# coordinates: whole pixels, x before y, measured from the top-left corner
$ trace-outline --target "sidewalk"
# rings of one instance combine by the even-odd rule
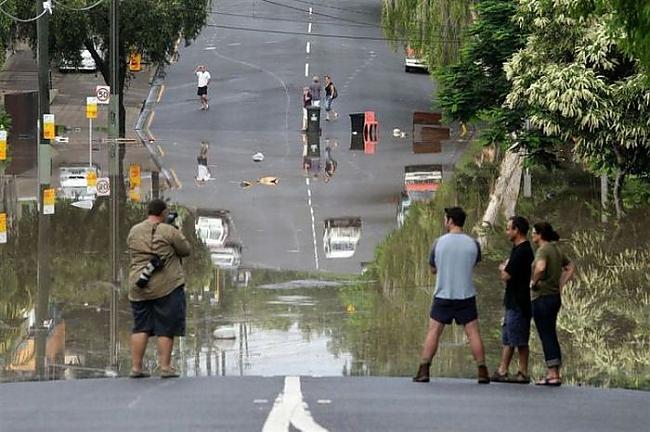
[[[58,128],[64,125],[65,131],[61,136],[70,138],[68,143],[53,142],[53,185],[58,186],[58,167],[73,163],[87,163],[89,158],[89,122],[86,118],[86,97],[94,96],[96,85],[106,85],[100,73],[60,73],[53,63],[51,71],[52,77],[51,110]],[[14,54],[8,57],[0,74],[0,96],[9,93],[38,90],[37,66],[31,48],[22,44]],[[147,97],[152,69],[145,66],[141,72],[136,73],[125,91],[124,100],[126,111],[126,138],[138,138],[133,130],[143,102]],[[104,173],[108,171],[107,145],[100,142],[107,137],[107,106],[99,105],[97,118],[93,120],[93,163],[98,164]],[[139,143],[128,145],[124,165],[126,173],[130,164],[139,164],[143,173],[157,170],[146,148]],[[33,169],[23,176],[35,180],[37,169]]]

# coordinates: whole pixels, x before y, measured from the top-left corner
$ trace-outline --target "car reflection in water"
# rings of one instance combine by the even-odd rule
[[[95,174],[95,178],[99,177],[101,173],[99,166],[95,165],[90,166],[87,164],[70,164],[59,168],[59,185],[58,194],[59,198],[77,201],[87,201],[94,202],[96,195],[96,189],[88,187],[88,174],[92,172]]]
[[[403,225],[409,210],[413,203],[430,201],[435,195],[442,181],[442,165],[413,165],[405,167],[404,182],[404,190],[401,192],[397,210],[397,222],[399,228]]]
[[[198,238],[206,245],[209,250],[212,263],[215,267],[223,269],[235,270],[240,266],[242,246],[238,243],[233,241],[229,241],[232,224],[228,210],[214,210],[198,209],[196,212],[195,227],[195,231]]]
[[[353,256],[361,236],[362,223],[360,218],[356,217],[348,217],[344,218],[338,218],[326,219],[324,223],[323,245],[326,258],[349,258]]]

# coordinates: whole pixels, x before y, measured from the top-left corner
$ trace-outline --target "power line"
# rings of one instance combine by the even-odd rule
[[[45,8],[42,13],[35,17],[27,19],[23,19],[12,15],[3,9],[2,8],[1,6],[5,4],[8,0],[4,0],[0,5],[0,12],[12,19],[12,20],[23,23],[28,23],[36,21],[39,19],[49,11]]]
[[[238,17],[254,19],[258,19],[274,21],[292,22],[297,23],[302,23],[306,24],[310,22],[314,24],[325,24],[339,26],[355,27],[370,28],[382,28],[378,25],[364,24],[342,24],[331,21],[309,21],[293,19],[273,17],[267,16],[242,14],[223,12],[213,11],[208,12],[213,15],[218,15]]]
[[[93,5],[80,8],[69,6],[62,2],[58,0],[53,0],[53,2],[60,6],[64,9],[76,11],[88,11],[98,6],[102,3],[105,1],[103,0],[99,0],[95,3]]]
[[[246,31],[266,33],[305,36],[346,39],[359,40],[385,41],[398,42],[414,42],[410,39],[398,38],[372,37],[365,36],[345,35],[297,32],[262,29],[247,27],[241,27],[213,24],[206,24],[206,27],[220,28],[222,29]],[[451,39],[440,37],[435,37],[433,36],[429,39],[444,42],[459,42],[461,39]]]
[[[372,15],[366,12],[362,12],[354,9],[325,5],[323,4],[310,1],[300,0],[290,0],[292,1],[300,3],[307,4],[311,6],[315,6],[322,7],[335,10],[339,10],[347,12],[355,13],[361,15],[368,16],[372,16]]]
[[[372,26],[376,26],[376,24],[367,22],[352,20],[339,17],[332,15],[312,11],[312,14],[326,17],[335,19],[340,21],[349,22],[357,24],[362,24]],[[309,10],[289,5],[284,4],[269,0],[261,0],[263,2],[277,6],[286,8],[298,11],[304,13],[309,13]]]

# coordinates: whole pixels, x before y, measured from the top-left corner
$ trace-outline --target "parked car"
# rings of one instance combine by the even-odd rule
[[[323,245],[326,258],[349,258],[353,256],[361,236],[362,228],[362,222],[360,218],[340,218],[328,219],[324,222]]]
[[[80,57],[80,61],[78,62],[74,59],[70,59],[62,58],[59,62],[58,67],[60,72],[95,72],[97,68],[96,64],[89,50],[84,49],[79,52]]]
[[[412,72],[417,71],[428,72],[428,65],[424,59],[422,54],[417,52],[413,49],[407,46],[405,49],[405,58],[404,62],[405,68],[405,72]]]
[[[229,234],[228,218],[227,213],[215,212],[206,212],[199,210],[197,213],[197,217],[195,223],[195,231],[199,239],[202,240],[209,249],[223,246]]]
[[[442,181],[442,165],[412,165],[405,167],[404,182],[404,189],[401,193],[397,209],[397,223],[399,228],[403,225],[410,208],[416,202],[426,202],[432,200]]]
[[[96,192],[88,188],[88,183],[87,176],[90,171],[94,172],[98,178],[102,173],[98,165],[78,164],[70,164],[59,168],[59,183],[58,196],[62,198],[84,201],[85,200],[94,200],[96,196]]]

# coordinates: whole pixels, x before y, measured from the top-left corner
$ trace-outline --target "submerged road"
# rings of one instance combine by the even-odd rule
[[[0,384],[0,431],[80,431],[262,431],[266,432],[303,431],[374,431],[535,432],[562,431],[583,432],[644,431],[650,423],[650,393],[646,392],[575,387],[539,388],[531,385],[495,384],[480,386],[469,380],[442,379],[426,384],[414,384],[405,378],[220,377],[165,380],[157,378],[133,380],[127,378],[36,383]]]
[[[404,166],[412,164],[443,164],[452,166],[462,152],[454,145],[445,146],[439,154],[413,154],[410,137],[394,138],[392,132],[395,127],[410,134],[412,111],[430,111],[434,84],[426,74],[408,74],[404,72],[403,53],[390,47],[379,26],[381,2],[374,0],[356,0],[321,2],[220,0],[214,2],[208,25],[191,45],[180,49],[179,60],[168,68],[163,91],[151,128],[164,155],[163,164],[174,172],[183,187],[168,195],[176,202],[190,207],[229,210],[234,228],[232,237],[243,244],[242,265],[277,269],[359,273],[362,263],[373,260],[375,247],[396,225],[397,200],[403,184]],[[333,106],[339,114],[338,121],[322,122],[321,163],[325,164],[325,147],[329,144],[339,167],[329,182],[325,182],[323,168],[317,176],[303,170],[304,143],[300,132],[302,112],[302,88],[310,82],[311,75],[331,75],[340,95]],[[326,257],[323,237],[326,220],[331,218],[360,218],[362,226],[360,239],[351,257]],[[349,114],[375,111],[380,123],[379,139],[374,155],[350,149],[351,128]],[[210,109],[202,112],[196,93],[195,66],[204,63],[213,77],[209,87]],[[201,185],[196,182],[196,158],[201,140],[210,142],[208,162],[215,180]],[[256,185],[247,190],[240,188],[241,180],[254,181],[265,175],[280,178],[277,186]],[[262,163],[252,162],[252,155],[261,151],[265,157]]]

